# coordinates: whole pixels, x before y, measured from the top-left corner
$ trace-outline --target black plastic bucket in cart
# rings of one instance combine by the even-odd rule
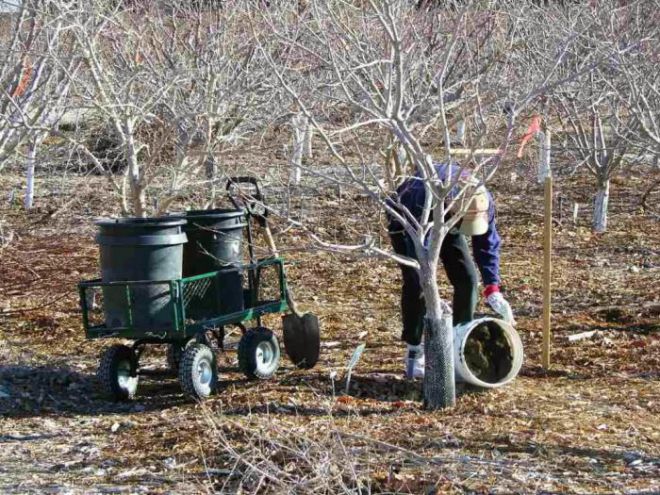
[[[174,319],[174,310],[169,283],[150,284],[151,281],[166,281],[181,278],[182,274],[183,248],[187,241],[187,237],[183,230],[185,219],[168,218],[133,218],[103,219],[96,222],[99,230],[96,240],[100,249],[102,282],[141,281],[145,284],[130,284],[130,291],[127,286],[103,287],[105,319],[106,325],[109,329],[131,327],[143,333],[172,330]]]
[[[173,216],[187,221],[184,230],[188,238],[183,253],[183,277],[189,277],[216,271],[221,271],[212,281],[199,282],[191,293],[186,309],[186,317],[194,319],[205,319],[244,310],[243,294],[242,251],[243,234],[246,226],[246,212],[241,209],[212,209],[210,210],[191,210]]]

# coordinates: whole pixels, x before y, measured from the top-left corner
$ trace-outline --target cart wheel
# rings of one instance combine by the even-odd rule
[[[242,372],[249,378],[267,379],[272,377],[279,367],[280,355],[280,349],[278,340],[271,330],[264,327],[257,328],[248,330],[241,339],[238,346],[238,356],[239,366]]]
[[[128,400],[133,399],[136,393],[139,379],[137,372],[137,357],[133,349],[127,346],[118,344],[107,348],[102,354],[97,374],[102,386],[104,392],[115,400]]]
[[[180,362],[179,375],[179,380],[184,393],[190,397],[197,400],[203,400],[207,398],[216,390],[217,384],[217,367],[216,358],[211,348],[206,345],[193,342],[185,348]]]

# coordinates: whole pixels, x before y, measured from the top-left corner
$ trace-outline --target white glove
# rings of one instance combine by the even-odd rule
[[[486,299],[489,305],[497,314],[501,316],[503,320],[510,324],[515,326],[516,323],[513,314],[510,304],[506,300],[500,292],[492,292]]]

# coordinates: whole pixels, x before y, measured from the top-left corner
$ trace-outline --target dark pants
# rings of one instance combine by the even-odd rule
[[[464,235],[459,234],[448,234],[445,238],[441,248],[440,257],[448,278],[454,289],[453,302],[453,325],[467,322],[472,320],[477,302],[477,272]],[[413,268],[400,264],[403,281],[401,297],[401,305],[403,325],[402,340],[411,345],[417,345],[421,342],[423,331],[423,319],[425,312],[425,306],[418,272]],[[411,242],[403,232],[390,233],[390,237],[394,251],[398,254],[417,259]]]

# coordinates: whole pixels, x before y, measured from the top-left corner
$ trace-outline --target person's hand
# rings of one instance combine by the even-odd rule
[[[511,306],[510,305],[499,291],[490,293],[487,297],[486,300],[488,304],[503,320],[512,325],[516,324]]]

